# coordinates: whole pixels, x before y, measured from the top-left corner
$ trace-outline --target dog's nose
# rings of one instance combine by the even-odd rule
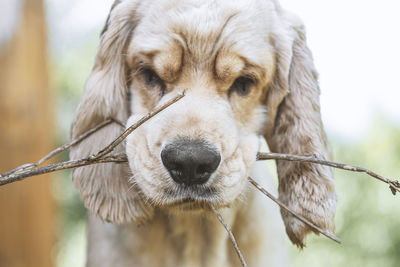
[[[169,172],[174,181],[180,184],[190,185],[203,184],[207,182],[212,173],[216,170],[221,160],[221,157],[217,150],[208,144],[200,140],[178,140],[168,145],[162,150],[161,155],[162,162]]]

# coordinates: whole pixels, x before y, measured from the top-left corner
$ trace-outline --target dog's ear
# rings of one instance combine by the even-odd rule
[[[135,11],[132,2],[116,0],[112,8],[101,36],[100,46],[96,57],[94,66],[86,84],[85,92],[77,111],[72,127],[72,138],[75,138],[110,117],[126,122],[128,115],[128,93],[127,76],[128,68],[124,58],[126,48],[134,27],[134,15]],[[80,193],[86,207],[91,211],[99,216],[103,220],[121,223],[132,221],[139,222],[151,215],[151,208],[146,206],[138,190],[132,187],[128,182],[130,175],[128,164],[106,163],[82,167],[75,169],[72,174],[73,183]],[[121,126],[114,123],[107,126],[96,132],[72,148],[70,154],[71,159],[80,159],[96,153],[117,138],[124,130]],[[113,154],[125,153],[125,145],[121,144],[113,150]]]
[[[270,37],[275,48],[277,65],[275,77],[267,95],[267,105],[268,123],[265,137],[272,152],[309,155],[315,155],[319,158],[325,159],[329,157],[327,142],[321,119],[319,97],[320,91],[311,53],[306,44],[304,27],[291,15],[283,15],[279,33]],[[321,165],[278,160],[277,165],[279,180],[279,198],[292,209],[320,227],[330,231],[334,231],[334,216],[336,204],[336,197],[332,169]],[[306,235],[313,230],[281,209],[281,213],[285,224],[287,233],[292,242],[298,246],[303,248]]]

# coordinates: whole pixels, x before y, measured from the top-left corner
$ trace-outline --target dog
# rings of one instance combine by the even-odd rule
[[[306,237],[313,230],[276,206],[250,186],[247,178],[251,176],[273,192],[274,185],[263,162],[255,162],[262,136],[272,152],[315,155],[323,159],[329,159],[328,144],[321,120],[319,98],[320,91],[311,53],[307,46],[303,24],[296,16],[286,11],[274,0],[239,0],[233,1],[211,0],[161,0],[157,1],[115,0],[101,35],[100,47],[72,126],[72,139],[108,118],[116,118],[128,127],[152,110],[185,91],[185,96],[130,134],[124,143],[115,148],[113,154],[127,153],[129,164],[108,163],[82,167],[74,170],[72,176],[74,185],[79,191],[86,207],[90,210],[87,267],[122,266],[241,266],[224,228],[210,210],[210,205],[220,211],[226,223],[230,225],[249,266],[288,266],[287,240],[284,231],[295,246],[304,247]],[[279,181],[279,199],[292,209],[323,229],[333,231],[336,199],[332,169],[323,166],[279,160],[277,166]],[[70,155],[73,160],[93,155],[124,131],[118,124],[110,124],[72,148]]]

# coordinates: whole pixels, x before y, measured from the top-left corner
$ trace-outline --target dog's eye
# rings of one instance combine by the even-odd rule
[[[162,96],[163,95],[165,94],[166,87],[163,81],[153,70],[149,69],[143,69],[142,72],[144,76],[145,83],[150,86],[153,87],[159,86],[159,88]]]
[[[149,69],[145,69],[144,71],[143,69],[144,79],[145,77],[145,82],[150,85],[157,85],[162,83],[162,81],[161,79],[153,70]]]
[[[229,93],[235,92],[237,93],[241,96],[245,96],[249,94],[251,90],[251,88],[254,82],[251,78],[246,77],[242,76],[242,77],[237,78],[232,85],[229,90]]]

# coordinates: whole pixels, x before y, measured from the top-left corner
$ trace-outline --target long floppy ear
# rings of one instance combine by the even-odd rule
[[[134,27],[135,2],[116,0],[111,10],[101,37],[100,46],[96,57],[94,66],[86,84],[85,92],[77,111],[72,127],[72,138],[75,138],[110,117],[126,122],[128,115],[127,66],[124,55]],[[132,187],[128,182],[130,176],[128,164],[107,163],[81,167],[74,170],[72,174],[73,183],[80,193],[86,207],[91,211],[99,216],[103,220],[121,223],[132,221],[139,222],[151,215],[151,208],[146,206],[138,190]],[[118,124],[110,124],[87,138],[77,145],[71,148],[70,159],[80,159],[96,153],[120,135],[124,129]],[[121,144],[113,150],[113,154],[125,153],[125,145]]]
[[[321,120],[319,98],[320,91],[311,53],[306,44],[304,28],[292,15],[282,14],[281,31],[272,37],[276,52],[277,68],[275,78],[267,96],[268,127],[265,136],[272,152],[311,155],[315,155],[320,158],[325,159],[329,158],[326,138]],[[336,204],[336,196],[332,170],[324,166],[305,163],[300,163],[278,160],[277,165],[279,180],[279,198],[292,209],[322,228],[330,231],[334,231],[334,216]],[[304,246],[306,235],[313,230],[283,210],[281,210],[287,233],[292,242],[300,247]]]

